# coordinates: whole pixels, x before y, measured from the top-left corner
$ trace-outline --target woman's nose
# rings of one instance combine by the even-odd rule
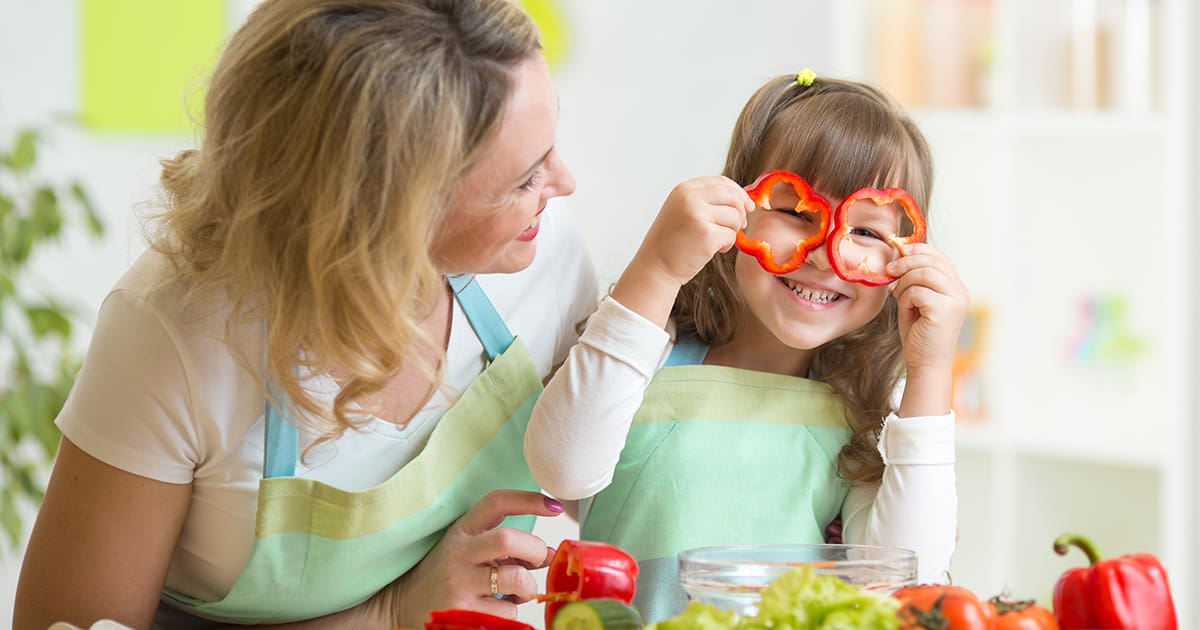
[[[547,171],[548,180],[543,192],[547,198],[570,195],[576,190],[576,180],[555,149],[548,158]]]

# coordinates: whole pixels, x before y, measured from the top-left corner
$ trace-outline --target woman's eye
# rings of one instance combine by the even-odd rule
[[[534,189],[540,182],[542,174],[541,169],[536,169],[527,181],[519,186],[519,191],[525,192]]]

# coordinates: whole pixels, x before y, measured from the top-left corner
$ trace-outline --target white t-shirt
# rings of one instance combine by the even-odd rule
[[[264,323],[243,322],[230,328],[229,336],[246,360],[240,363],[223,340],[230,306],[217,300],[192,304],[184,314],[178,308],[185,290],[172,273],[171,261],[151,249],[132,266],[102,304],[87,358],[57,422],[64,435],[84,451],[114,467],[163,482],[193,485],[192,501],[169,568],[166,585],[171,590],[206,601],[218,600],[228,592],[247,560],[253,541],[258,483],[262,473],[265,396],[255,374],[264,374]],[[521,337],[543,377],[563,360],[577,338],[581,322],[594,310],[599,291],[592,265],[565,206],[553,199],[543,217],[535,261],[521,273],[478,275],[478,281],[514,335]],[[297,463],[296,476],[315,479],[352,491],[381,484],[418,454],[438,420],[486,365],[484,351],[458,304],[454,303],[444,386],[406,427],[377,419],[311,451],[305,460]],[[304,386],[331,403],[338,386],[326,376],[314,376]],[[301,450],[314,439],[301,433]]]
[[[579,499],[595,495],[610,484],[634,416],[655,373],[664,364],[674,344],[672,334],[609,297],[604,299],[579,341],[535,405],[525,440],[525,454],[535,480],[550,494],[563,499]],[[844,543],[904,547],[918,552],[919,582],[945,582],[956,541],[957,513],[953,412],[943,416],[900,419],[891,414],[886,420],[877,447],[886,465],[881,482],[852,485],[842,506]]]

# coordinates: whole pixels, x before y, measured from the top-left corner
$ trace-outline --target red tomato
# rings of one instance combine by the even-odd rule
[[[995,630],[1059,630],[1059,625],[1053,613],[1048,609],[1039,605],[1033,600],[1014,601],[1001,596],[996,596],[987,601],[997,618]]]
[[[901,588],[891,595],[902,604],[898,614],[902,622],[901,630],[992,630],[996,624],[995,614],[991,607],[966,589],[958,586],[929,584]]]

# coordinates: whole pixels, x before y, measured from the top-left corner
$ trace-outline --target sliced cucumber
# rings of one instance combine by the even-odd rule
[[[643,628],[643,623],[637,610],[619,600],[610,598],[596,598],[567,603],[559,610],[553,619],[551,630],[637,630]]]

